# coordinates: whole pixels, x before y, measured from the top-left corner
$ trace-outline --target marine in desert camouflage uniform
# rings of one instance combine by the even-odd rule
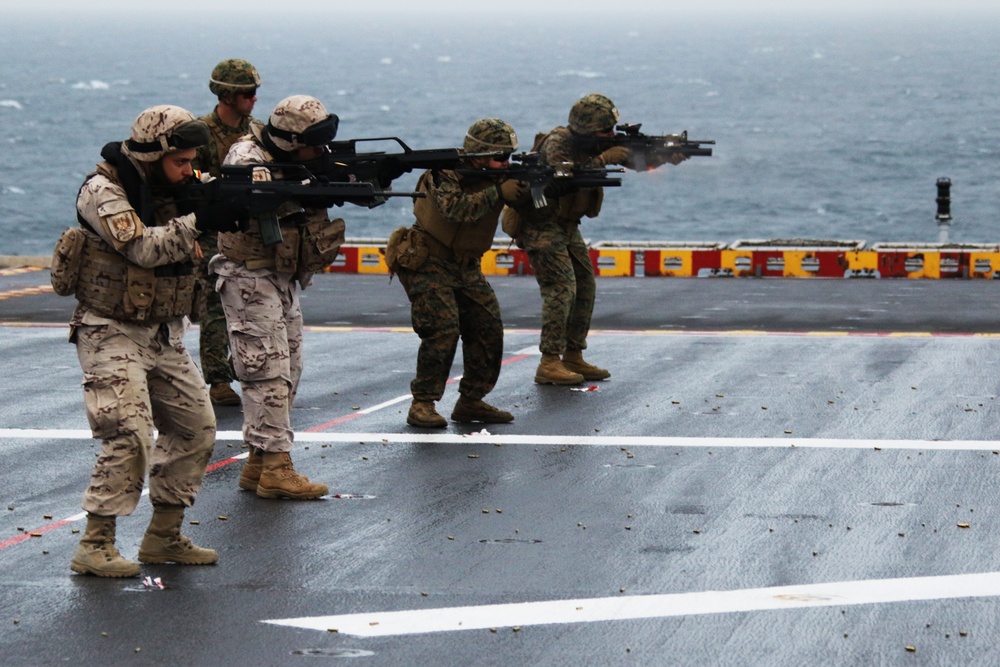
[[[481,271],[482,254],[491,247],[503,205],[528,198],[527,184],[508,179],[502,181],[460,174],[450,170],[433,170],[422,173],[416,189],[428,197],[414,200],[415,225],[397,230],[387,250],[388,259],[400,253],[399,243],[426,248],[426,259],[410,263],[404,250],[402,264],[394,267],[411,303],[412,326],[422,341],[418,350],[416,376],[411,383],[412,402],[407,418],[409,425],[436,428],[447,426],[446,420],[435,410],[435,402],[442,398],[460,337],[462,341],[464,372],[459,385],[459,396],[450,418],[457,422],[507,423],[515,417],[486,403],[481,399],[494,388],[500,372],[503,349],[503,330],[499,305],[494,292]],[[480,119],[471,125],[463,143],[466,153],[499,153],[507,156],[467,158],[468,167],[501,169],[507,166],[510,153],[517,149],[517,138],[512,128],[499,118]]]
[[[249,133],[252,124],[261,125],[251,114],[257,99],[256,94],[261,82],[258,71],[247,61],[239,59],[226,59],[217,64],[210,76],[209,89],[218,99],[218,103],[210,114],[199,118],[209,127],[210,141],[198,149],[195,167],[216,177],[221,174],[221,166],[232,144]],[[206,382],[210,387],[210,396],[213,404],[229,406],[240,405],[240,398],[230,387],[233,377],[225,315],[220,299],[214,288],[215,276],[208,272],[208,260],[217,253],[217,236],[213,232],[200,235],[198,241],[205,260],[199,264],[198,278],[199,284],[197,310],[200,328],[200,356],[202,371]]]
[[[88,518],[86,530],[70,564],[73,572],[111,577],[137,576],[140,564],[124,559],[115,547],[116,518],[135,511],[148,472],[153,516],[139,549],[139,561],[150,563],[210,564],[217,561],[216,551],[195,546],[179,532],[185,509],[194,503],[215,441],[216,422],[201,375],[183,344],[184,316],[191,312],[198,236],[209,229],[231,228],[238,212],[221,203],[181,215],[177,205],[178,187],[191,180],[195,148],[208,141],[208,128],[183,108],[159,105],[143,111],[133,123],[130,140],[107,144],[101,153],[104,160],[83,184],[76,203],[80,227],[67,230],[57,246],[53,264],[53,285],[60,294],[74,293],[79,303],[70,322],[70,341],[75,343],[83,374],[85,406],[94,437],[103,443],[82,502]],[[155,442],[150,441],[154,426],[159,431]]]
[[[296,284],[303,289],[310,284],[312,276],[335,259],[344,237],[344,220],[329,220],[326,208],[306,207],[295,201],[285,201],[275,212],[284,240],[273,246],[265,246],[260,231],[260,218],[251,218],[249,230],[219,234],[219,252],[210,263],[210,270],[219,276],[216,286],[225,311],[236,375],[241,383],[244,412],[243,437],[251,452],[239,479],[240,489],[253,490],[262,498],[315,499],[329,492],[326,485],[312,482],[294,469],[290,455],[294,437],[290,413],[302,371],[302,316]],[[249,135],[232,145],[224,164],[255,165],[311,160],[317,158],[336,134],[337,120],[317,98],[297,94],[278,102],[265,127],[253,126]],[[277,181],[281,178],[280,170],[266,172]]]

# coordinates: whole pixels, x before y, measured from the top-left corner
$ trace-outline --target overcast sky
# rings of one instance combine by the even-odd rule
[[[858,12],[869,13],[926,11],[945,13],[972,10],[1000,13],[1000,3],[996,0],[629,0],[613,3],[606,0],[507,0],[485,3],[474,0],[174,0],[162,3],[140,2],[136,0],[92,0],[82,3],[77,0],[31,0],[6,7],[3,12],[14,11],[36,13],[40,11],[119,11],[136,14],[146,8],[160,12],[201,11],[264,11],[294,14],[309,12],[373,13],[388,12],[428,15],[432,13],[466,13],[497,14],[512,18],[516,15],[555,11],[595,14],[627,14],[630,10],[643,14],[659,14],[705,12],[732,14],[774,12],[804,14],[819,12],[837,13]]]

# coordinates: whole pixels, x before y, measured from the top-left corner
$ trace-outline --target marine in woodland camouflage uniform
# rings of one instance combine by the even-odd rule
[[[418,427],[445,427],[447,421],[436,412],[434,403],[442,397],[461,336],[464,370],[459,386],[460,396],[450,417],[457,422],[507,423],[515,417],[482,401],[494,387],[499,376],[503,350],[503,330],[498,300],[481,270],[482,254],[491,247],[503,205],[527,198],[527,185],[516,181],[458,174],[450,170],[433,170],[421,174],[416,190],[427,193],[427,197],[414,200],[415,225],[397,230],[387,251],[389,259],[400,252],[400,243],[427,248],[426,259],[420,262],[403,261],[394,267],[411,303],[412,326],[422,341],[418,350],[416,376],[411,383],[412,402],[406,422]],[[517,149],[517,137],[510,126],[498,118],[476,120],[465,137],[464,150],[471,153],[499,152],[507,156],[469,158],[467,167],[499,169],[507,166],[510,153]]]
[[[141,496],[147,471],[154,514],[138,552],[140,562],[206,564],[217,561],[216,551],[195,546],[179,532],[185,508],[193,505],[215,442],[216,421],[199,371],[182,343],[185,316],[191,312],[198,235],[211,228],[231,228],[236,214],[225,204],[182,215],[177,206],[177,187],[191,179],[195,148],[208,140],[208,129],[184,108],[159,105],[142,112],[133,124],[129,141],[107,144],[101,152],[104,160],[83,184],[76,203],[80,228],[67,229],[57,246],[53,264],[53,285],[60,294],[74,293],[79,302],[70,322],[70,341],[75,343],[83,372],[84,400],[93,436],[103,443],[82,502],[88,514],[87,528],[70,565],[74,572],[114,577],[139,575],[139,564],[123,558],[115,547],[116,517],[133,513]],[[76,238],[75,251],[66,251],[65,240]],[[155,442],[150,440],[154,427],[159,431]]]
[[[537,209],[528,204],[514,207],[522,218],[518,242],[527,252],[543,300],[540,348],[542,359],[536,372],[535,382],[546,384],[579,384],[585,380],[600,380],[610,376],[610,372],[583,361],[582,350],[586,349],[596,291],[594,268],[579,228],[583,217],[594,218],[599,214],[603,200],[603,188],[583,188],[576,191],[549,198],[547,206]],[[569,162],[578,167],[602,167],[613,164],[624,164],[628,158],[628,149],[600,141],[612,136],[619,114],[612,101],[602,95],[590,94],[578,101],[569,112],[569,127],[558,127],[539,137],[534,148],[546,164],[553,165]]]
[[[326,485],[314,483],[295,471],[290,456],[294,437],[290,412],[303,368],[302,349],[302,317],[296,283],[303,289],[309,285],[313,274],[334,260],[344,237],[344,220],[330,220],[325,208],[304,207],[296,201],[286,201],[275,212],[284,240],[273,246],[265,246],[260,231],[260,218],[251,218],[248,231],[219,234],[219,252],[210,263],[210,270],[218,275],[216,286],[225,311],[236,375],[241,383],[244,411],[243,437],[251,452],[240,476],[239,487],[265,498],[315,499],[329,492]],[[279,163],[316,159],[335,135],[338,121],[316,98],[298,94],[280,101],[264,127],[252,126],[251,133],[233,145],[224,163],[237,165]],[[281,172],[273,171],[269,176],[280,180]]]
[[[221,174],[221,166],[232,144],[249,133],[253,124],[260,125],[251,115],[256,99],[256,92],[261,82],[257,71],[249,62],[239,59],[226,59],[217,64],[211,73],[209,89],[218,99],[218,103],[211,113],[200,118],[210,129],[210,142],[198,149],[195,167],[216,177]],[[220,299],[214,288],[215,278],[208,270],[208,260],[218,252],[216,233],[205,233],[198,240],[205,260],[199,264],[198,278],[199,284],[197,312],[200,326],[200,360],[205,381],[209,385],[212,402],[218,405],[240,405],[240,398],[230,387],[233,377],[225,315]]]

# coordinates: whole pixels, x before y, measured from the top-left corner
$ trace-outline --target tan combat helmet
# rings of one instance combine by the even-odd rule
[[[322,146],[333,140],[336,135],[339,122],[338,116],[329,113],[324,105],[316,98],[305,95],[294,95],[281,100],[272,112],[265,130],[278,149],[289,153],[306,146]]]
[[[230,97],[238,93],[256,90],[262,84],[258,71],[248,61],[240,59],[228,59],[220,62],[216,65],[211,74],[209,84],[210,91],[219,98]]]
[[[195,118],[191,112],[178,106],[166,105],[159,105],[144,110],[135,120],[132,125],[130,138],[123,144],[123,152],[139,162],[155,162],[168,153],[195,148],[207,144],[210,138],[210,133],[206,124]]]
[[[509,124],[498,118],[485,118],[476,121],[470,126],[464,139],[463,148],[466,153],[512,153],[518,149],[518,140],[515,132]]]
[[[586,95],[575,103],[569,113],[569,128],[575,133],[581,135],[594,135],[602,131],[613,130],[619,118],[619,113],[613,102],[604,95],[594,93]]]

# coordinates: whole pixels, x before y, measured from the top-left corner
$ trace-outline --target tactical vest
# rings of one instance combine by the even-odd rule
[[[414,214],[421,229],[433,238],[430,244],[431,253],[437,256],[450,254],[459,259],[478,258],[491,248],[499,219],[501,207],[489,212],[474,224],[463,224],[450,221],[443,216],[432,196],[415,199]],[[481,192],[495,185],[492,181],[484,180],[474,184],[462,186],[462,192],[473,193]],[[430,193],[433,185],[427,181],[432,177],[433,172],[428,171],[421,176],[416,190]],[[434,240],[444,248],[435,248]]]
[[[555,206],[555,220],[563,225],[572,224],[579,224],[582,217],[594,218],[601,212],[604,195],[603,188],[599,187],[580,188],[576,192],[559,197]],[[569,128],[558,127],[547,133],[540,133],[536,136],[533,151],[539,151],[547,140],[554,134],[564,136],[570,134]],[[584,165],[593,157],[575,150],[572,158],[574,162],[580,165]]]
[[[250,116],[239,128],[231,128],[218,121],[217,112],[213,112],[200,118],[208,126],[213,140],[205,146],[204,151],[201,155],[211,157],[207,164],[198,165],[204,170],[215,176],[219,175],[220,169],[230,148],[235,142],[244,138],[253,126],[260,126],[260,122]]]
[[[191,314],[194,300],[195,278],[192,262],[176,263],[153,268],[143,268],[131,262],[91,229],[84,228],[78,258],[79,266],[75,289],[76,297],[81,304],[105,317],[132,322],[165,322]],[[144,224],[151,226],[162,225],[177,215],[174,206],[162,206],[153,213],[153,220],[143,220]],[[88,179],[99,173],[118,185],[122,184],[117,167],[104,161]],[[133,193],[127,191],[125,191],[134,207]]]
[[[104,316],[123,321],[156,323],[170,321],[191,314],[194,300],[195,278],[193,274],[169,275],[173,265],[148,269],[131,263],[96,234],[83,229],[84,239],[81,254],[79,275],[76,285],[76,297],[80,303]]]
[[[281,273],[295,273],[298,267],[299,237],[298,225],[288,221],[301,219],[301,216],[288,216],[279,219],[282,241],[270,247],[265,246],[260,230],[258,218],[251,218],[246,231],[230,232],[219,232],[218,237],[218,247],[220,254],[231,260],[243,263],[247,268],[252,270],[264,268],[271,269]]]

